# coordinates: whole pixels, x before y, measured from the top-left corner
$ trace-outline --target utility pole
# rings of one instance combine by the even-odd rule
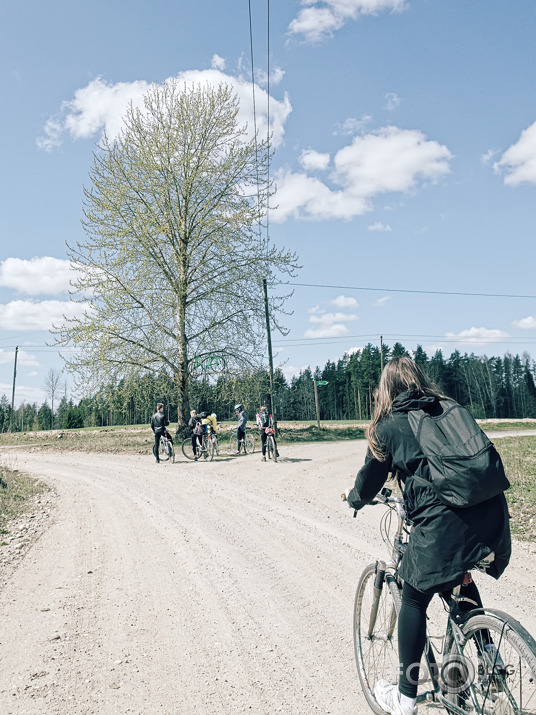
[[[10,433],[12,429],[12,425],[14,410],[15,387],[16,377],[17,358],[18,354],[18,345],[15,349],[14,366],[13,380],[12,393],[12,399],[10,419],[9,429]]]
[[[380,334],[380,354],[381,368],[381,372],[383,372],[383,338]]]
[[[266,279],[263,279],[263,284],[264,300],[268,349],[269,367],[270,406],[270,413],[272,416],[275,430],[277,435],[277,420],[275,412],[275,408],[273,390],[273,358],[272,351],[271,334],[269,316],[267,285]]]

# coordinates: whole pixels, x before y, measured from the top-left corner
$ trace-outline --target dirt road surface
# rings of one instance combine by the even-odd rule
[[[207,464],[185,462],[154,464],[152,457],[18,452],[9,456],[16,467],[45,479],[59,496],[51,524],[29,550],[0,590],[0,714],[215,714],[330,713],[341,715],[369,712],[358,685],[353,655],[352,616],[355,584],[363,566],[385,552],[377,529],[383,507],[365,509],[355,518],[339,497],[364,459],[364,441],[283,447],[279,464],[261,463],[258,453],[237,458],[224,457]],[[487,604],[511,612],[536,635],[535,547],[516,543],[512,564],[499,584],[482,575],[478,581]]]

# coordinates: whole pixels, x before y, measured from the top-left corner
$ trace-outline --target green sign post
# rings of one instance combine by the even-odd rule
[[[319,408],[317,388],[317,386],[323,386],[328,384],[328,382],[326,381],[320,380],[318,381],[313,379],[314,391],[315,399],[315,403],[317,419],[317,425],[320,430]]]

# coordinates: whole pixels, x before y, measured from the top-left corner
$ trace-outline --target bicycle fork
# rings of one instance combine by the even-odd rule
[[[367,634],[367,638],[371,639],[375,626],[383,589],[386,582],[390,586],[390,580],[394,583],[394,579],[390,574],[386,574],[386,563],[383,561],[378,561],[376,565],[376,569],[374,581],[371,610]],[[391,605],[391,612],[387,626],[387,631],[384,637],[387,641],[392,639],[397,618],[396,610],[393,602]]]

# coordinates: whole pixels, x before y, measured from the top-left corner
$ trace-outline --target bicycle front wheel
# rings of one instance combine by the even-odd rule
[[[274,441],[272,435],[268,435],[266,441],[266,448],[268,459],[275,459],[275,448]]]
[[[447,700],[468,713],[491,713],[501,715],[536,713],[536,642],[520,623],[505,613],[491,610],[468,617],[462,629],[465,640],[460,647],[453,643],[448,656],[442,664],[440,683]]]
[[[192,443],[192,439],[189,437],[182,442],[182,452],[184,456],[188,459],[193,460],[195,459]],[[197,450],[200,450],[199,446]]]
[[[246,452],[252,454],[250,453],[254,453],[255,449],[255,442],[254,438],[251,434],[247,433],[245,438],[245,442]]]
[[[398,644],[396,624],[401,605],[401,592],[393,576],[377,570],[377,564],[370,564],[362,573],[357,587],[354,608],[354,647],[358,674],[365,697],[373,712],[379,715],[384,715],[384,711],[378,704],[374,695],[374,687],[379,680],[383,679],[397,684],[399,667]]]
[[[229,443],[229,449],[232,454],[238,454],[238,441],[236,433],[236,431],[232,431],[230,434]]]
[[[209,461],[212,461],[214,456],[214,444],[213,439],[209,437],[204,441],[204,445],[203,446],[205,451],[206,457]]]

